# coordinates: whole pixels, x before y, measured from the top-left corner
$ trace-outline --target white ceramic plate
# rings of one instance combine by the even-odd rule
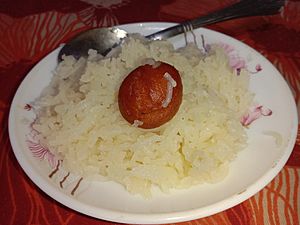
[[[168,195],[156,191],[152,200],[147,200],[128,194],[121,185],[111,182],[88,182],[83,180],[73,196],[71,193],[79,179],[70,175],[61,188],[60,183],[66,175],[62,170],[49,179],[49,175],[53,170],[45,160],[40,160],[32,154],[28,147],[28,136],[30,132],[29,122],[34,120],[34,115],[29,109],[25,110],[24,106],[38,97],[44,87],[48,85],[57,62],[58,49],[55,50],[38,63],[25,78],[17,91],[11,106],[9,121],[9,133],[13,149],[17,159],[26,173],[35,184],[47,194],[61,203],[79,212],[98,218],[117,222],[147,224],[176,222],[190,220],[207,216],[214,214],[236,205],[247,199],[259,191],[273,179],[283,167],[291,153],[295,142],[297,129],[297,116],[295,102],[288,85],[274,66],[256,51],[242,43],[228,36],[206,29],[198,29],[194,31],[200,44],[202,34],[205,39],[206,43],[222,42],[234,47],[235,53],[246,60],[248,69],[254,69],[257,64],[261,65],[262,71],[251,76],[250,88],[256,95],[256,101],[273,110],[273,115],[256,121],[248,130],[249,140],[249,146],[239,154],[237,159],[233,162],[228,176],[221,183],[195,186],[187,190],[173,191]],[[138,32],[144,34],[149,34],[173,25],[169,23],[139,23],[119,26],[129,32]],[[170,39],[176,47],[185,45],[184,35]],[[264,131],[271,131],[281,135],[281,144],[276,144],[273,135],[266,135]]]

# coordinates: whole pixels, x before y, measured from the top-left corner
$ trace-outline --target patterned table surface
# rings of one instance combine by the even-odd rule
[[[137,22],[158,21],[179,22],[205,14],[211,11],[225,6],[236,1],[230,0],[142,0],[13,0],[0,0],[0,136],[0,175],[1,179],[0,192],[0,201],[2,205],[0,212],[0,224],[14,224],[18,225],[27,224],[63,224],[67,225],[76,224],[113,224],[83,215],[65,207],[49,197],[36,187],[25,174],[14,156],[8,137],[8,114],[11,101],[18,86],[26,74],[37,62],[60,44],[75,34],[89,28]],[[273,16],[248,18],[225,22],[210,26],[209,28],[222,32],[242,41],[256,49],[271,61],[279,70],[288,82],[293,92],[299,109],[300,105],[300,1],[288,1],[280,15]],[[299,134],[292,155],[287,164],[274,180],[261,191],[246,201],[230,209],[212,216],[187,222],[181,224],[300,224],[300,139]]]

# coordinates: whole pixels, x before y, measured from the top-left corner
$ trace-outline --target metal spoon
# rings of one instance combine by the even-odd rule
[[[277,14],[285,3],[285,0],[241,0],[241,1],[218,11],[209,14],[192,20],[187,21],[147,36],[145,37],[151,40],[157,40],[169,38],[192,30],[200,27],[206,25],[237,18],[253,16],[261,16]],[[76,58],[87,57],[89,49],[93,49],[98,51],[98,53],[104,56],[113,48],[119,45],[122,41],[128,35],[126,31],[115,27],[110,28],[97,28],[86,31],[80,34],[68,42],[60,51],[58,57],[58,61],[61,61],[63,55],[72,55]]]

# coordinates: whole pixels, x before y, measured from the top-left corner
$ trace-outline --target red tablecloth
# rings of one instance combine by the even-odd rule
[[[226,6],[235,1],[231,0],[222,1],[200,0],[104,0],[0,0],[0,153],[0,175],[1,179],[0,190],[0,224],[14,224],[18,225],[27,224],[90,224],[111,224],[108,222],[99,220],[83,215],[65,207],[49,197],[36,187],[25,174],[13,154],[8,136],[8,114],[11,101],[18,86],[29,70],[42,58],[64,41],[80,31],[94,27],[145,21],[160,21],[179,22],[205,14],[213,10]],[[276,66],[289,83],[299,107],[300,101],[300,1],[289,1],[280,15],[273,16],[248,18],[225,22],[210,26],[209,28],[228,34],[244,42],[258,50]],[[230,209],[213,216],[181,224],[300,224],[300,187],[299,183],[300,171],[300,137],[298,136],[297,142],[291,157],[285,167],[274,180],[261,191],[248,200]]]

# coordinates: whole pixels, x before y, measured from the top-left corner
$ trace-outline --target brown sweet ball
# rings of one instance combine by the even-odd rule
[[[181,78],[179,73],[173,66],[163,62],[151,60],[150,59],[147,64],[140,66],[131,72],[123,81],[119,89],[118,99],[119,109],[123,117],[134,126],[142,128],[149,129],[158,127],[172,119],[179,109],[182,99],[182,93],[183,91]]]

